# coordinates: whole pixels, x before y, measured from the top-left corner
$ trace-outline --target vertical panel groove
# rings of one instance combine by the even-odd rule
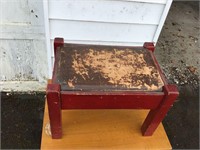
[[[51,51],[52,47],[51,49],[50,37],[49,22],[49,17],[48,13],[49,15],[48,4],[48,0],[43,0],[44,15],[45,29],[46,35],[45,33],[46,37],[46,41],[47,55],[48,59],[47,57],[48,63],[48,77],[51,78],[52,76],[52,66],[53,66],[51,62]]]

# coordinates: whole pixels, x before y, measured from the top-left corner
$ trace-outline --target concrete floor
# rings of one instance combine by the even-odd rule
[[[174,2],[171,9],[164,26],[157,45],[156,56],[166,76],[170,83],[175,83],[179,86],[180,95],[173,107],[164,119],[163,123],[173,148],[176,149],[199,149],[199,74],[200,70],[199,63],[200,54],[199,35],[199,4],[197,1],[193,2],[185,2],[182,1],[178,2]],[[29,92],[31,93],[1,93],[1,116],[2,120],[1,127],[1,148],[15,148],[21,149],[23,148],[28,149],[32,148],[36,149],[40,149],[40,141],[41,135],[45,93]]]

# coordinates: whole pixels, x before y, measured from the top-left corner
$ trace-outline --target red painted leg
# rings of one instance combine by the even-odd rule
[[[55,38],[54,41],[54,56],[56,56],[57,47],[65,45],[64,44],[64,39],[62,38]]]
[[[60,85],[58,84],[48,84],[47,89],[47,99],[49,115],[51,130],[53,140],[54,139],[58,139],[62,137],[62,133],[61,114],[61,108],[60,91]]]
[[[160,123],[164,118],[166,114],[173,104],[173,103],[176,99],[179,94],[176,86],[174,85],[167,85],[164,87],[164,91],[166,95],[165,97],[157,109],[151,110],[145,120],[143,124],[141,129],[142,131],[143,136],[151,136],[154,132]]]
[[[145,48],[153,52],[154,52],[155,48],[154,43],[150,42],[145,42],[143,46]]]

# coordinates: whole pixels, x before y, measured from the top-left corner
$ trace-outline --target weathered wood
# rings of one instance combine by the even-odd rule
[[[91,90],[102,91],[111,91],[109,90],[119,91],[123,90],[128,91],[134,90],[135,91],[162,91],[163,83],[154,61],[151,57],[151,52],[146,49],[134,47],[104,46],[68,44],[65,44],[65,46],[61,46],[58,50],[54,68],[53,82],[56,83],[61,84],[61,89],[64,91],[70,90],[79,91]]]
[[[64,46],[64,39],[62,38],[56,38],[54,41],[54,56],[56,56],[56,53],[58,49],[56,48]]]
[[[152,109],[149,113],[142,126],[142,131],[143,135],[147,136],[151,136],[154,132],[156,128],[157,128],[159,124],[164,118],[170,108],[172,107],[173,103],[176,99],[179,94],[176,86],[174,85],[166,85],[164,88],[165,96],[160,104],[156,109]]]
[[[60,85],[58,84],[48,84],[47,89],[47,99],[49,115],[51,127],[52,138],[55,139],[61,138],[62,136],[62,128],[61,107],[60,90]]]
[[[48,87],[47,99],[50,112],[49,112],[52,135],[53,138],[61,138],[61,119],[60,114],[61,109],[150,109],[150,112],[142,126],[142,132],[144,136],[152,135],[164,117],[178,95],[177,89],[175,85],[168,85],[152,51],[155,46],[151,43],[147,43],[142,47],[138,48],[134,47],[119,47],[86,45],[68,44],[64,50],[63,46],[56,48],[56,57],[52,82],[55,84],[49,84]],[[162,90],[156,92],[147,88],[153,86],[154,89],[156,84],[158,90],[162,88]],[[148,74],[147,78],[136,78],[141,74]],[[142,88],[132,88],[137,81]],[[125,66],[124,72],[119,72],[121,66]],[[156,77],[157,84],[155,82],[148,82],[154,80],[150,77]],[[130,78],[121,76],[121,74],[130,75]],[[133,67],[135,72],[129,72]],[[68,75],[72,73],[70,79]],[[94,76],[98,73],[97,78]],[[146,90],[143,86],[147,86]],[[147,71],[144,69],[151,70],[146,72]],[[58,130],[60,132],[54,132]],[[115,77],[109,75],[111,74]],[[146,67],[145,69],[141,68]],[[137,72],[138,68],[139,72]]]
[[[53,0],[49,0],[49,17],[52,21],[52,19],[69,20],[74,21],[72,20],[83,21],[88,21],[104,23],[109,22],[113,23],[142,24],[150,24],[155,25],[159,24],[161,14],[163,10],[166,0],[164,2],[160,3],[161,0],[157,1],[157,4],[150,1],[141,3],[142,1],[143,0],[137,1],[131,1],[127,2],[123,0],[109,1],[111,0],[104,1],[96,0],[88,1],[86,2],[81,0],[65,1],[60,1],[59,3]]]
[[[117,92],[119,93],[111,92],[76,92],[78,91],[70,92],[64,91],[62,92],[61,93],[62,105],[62,109],[154,109],[158,107],[164,96],[164,94],[162,93],[154,93],[156,92],[148,93],[137,93],[139,94],[132,92],[133,93],[123,92]]]

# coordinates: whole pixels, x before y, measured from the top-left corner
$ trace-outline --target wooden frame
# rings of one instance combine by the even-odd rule
[[[62,131],[61,110],[64,109],[151,109],[143,124],[141,128],[142,135],[147,136],[151,136],[154,132],[160,123],[164,118],[166,114],[179,94],[176,85],[167,84],[167,83],[156,59],[153,52],[155,48],[153,43],[145,43],[143,47],[151,51],[151,54],[153,59],[164,83],[162,92],[150,92],[128,91],[113,91],[115,92],[91,91],[61,91],[59,84],[55,84],[53,80],[51,84],[48,84],[47,89],[47,97],[49,113],[50,122],[51,126],[52,138],[54,139],[58,139],[62,137]],[[54,42],[54,50],[56,56],[57,47],[64,45],[64,39],[60,38],[56,38]],[[53,72],[53,79],[54,79],[55,72]]]

